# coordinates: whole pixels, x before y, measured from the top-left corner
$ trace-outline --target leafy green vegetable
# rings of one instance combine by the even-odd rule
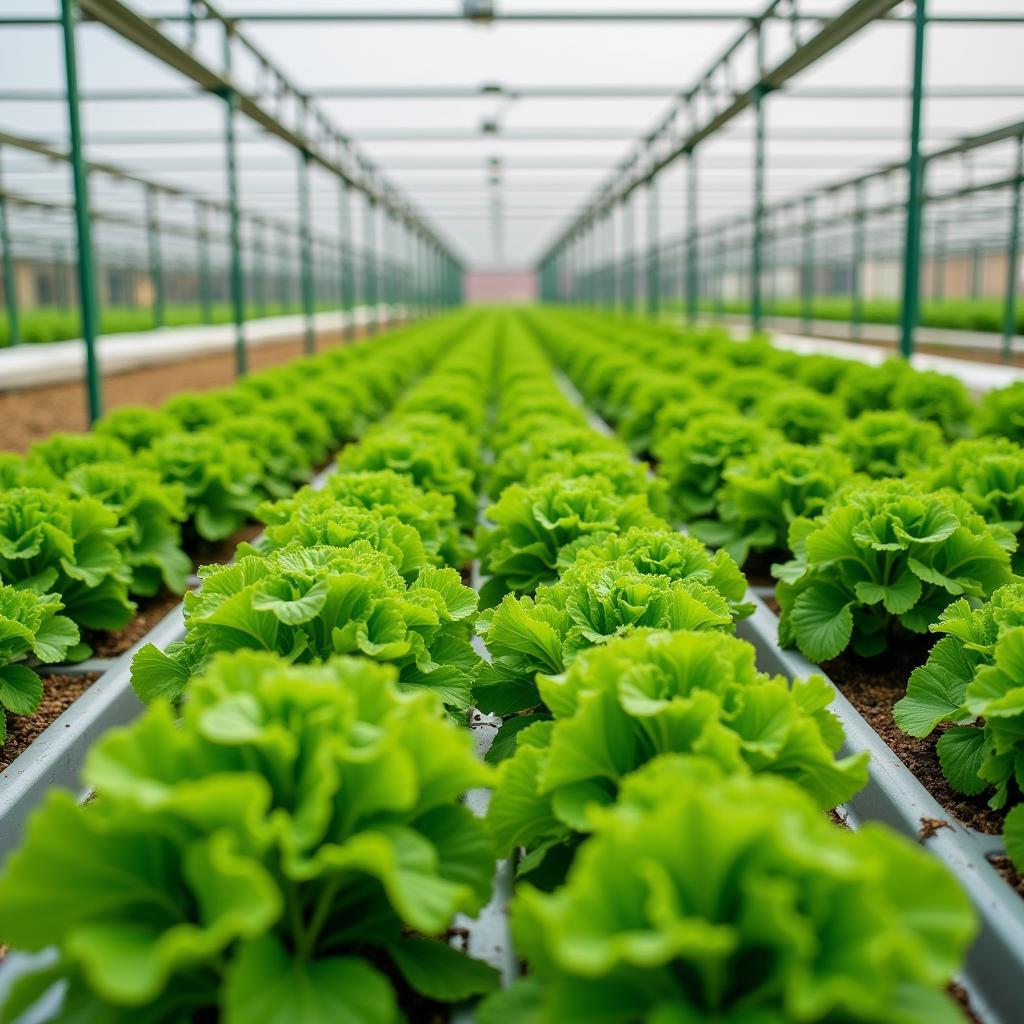
[[[520,845],[536,853],[527,866],[531,869],[551,850],[589,831],[589,806],[613,803],[623,779],[652,758],[665,753],[701,753],[716,761],[729,773],[772,772],[797,782],[824,808],[835,806],[857,793],[867,781],[867,754],[835,760],[844,731],[827,709],[835,693],[820,676],[790,686],[783,677],[771,678],[755,669],[753,646],[720,632],[642,631],[579,655],[561,675],[538,675],[539,694],[555,718],[519,734],[516,754],[505,763],[487,817],[501,855]]]
[[[84,776],[99,798],[84,807],[68,792],[52,791],[29,825],[26,843],[8,861],[0,886],[0,913],[5,937],[27,951],[57,946],[56,966],[44,970],[43,981],[66,980],[64,1017],[115,1022],[219,1019],[230,1023],[395,1024],[399,1020],[397,983],[446,1002],[496,988],[496,974],[483,964],[467,960],[440,939],[456,912],[476,913],[488,898],[494,862],[483,824],[457,800],[467,788],[487,783],[490,774],[474,757],[469,736],[446,722],[436,696],[397,690],[393,671],[361,659],[338,659],[319,667],[293,667],[269,655],[243,654],[217,659],[192,686],[180,718],[161,701],[130,727],[110,732],[89,755]],[[8,999],[5,1011],[15,1016],[25,982]]]
[[[788,535],[795,559],[772,569],[780,581],[775,591],[781,612],[779,638],[784,647],[795,643],[809,659],[819,662],[835,657],[851,644],[859,655],[873,655],[885,650],[899,628],[923,634],[956,597],[986,598],[1012,578],[1007,547],[1014,543],[1004,532],[988,526],[966,501],[949,491],[929,493],[908,481],[888,480],[845,492],[841,500],[813,520],[796,519]]]
[[[718,519],[699,520],[690,524],[690,530],[696,537],[713,547],[723,548],[742,566],[751,551],[786,551],[789,526],[798,517],[813,517],[824,509],[839,490],[854,479],[850,458],[834,448],[786,443],[730,461],[723,472],[723,483],[716,496]]]
[[[147,448],[159,438],[167,434],[178,432],[181,428],[179,420],[167,411],[146,406],[123,406],[104,415],[93,427],[93,433],[117,439],[134,452]]]
[[[946,438],[962,437],[967,431],[974,405],[967,387],[956,377],[931,371],[918,371],[902,375],[891,394],[892,408],[905,410],[919,419],[934,422],[940,427]]]
[[[835,438],[838,447],[850,455],[855,469],[876,478],[900,476],[927,465],[942,442],[942,433],[936,424],[919,420],[904,411],[868,412],[842,426]]]
[[[1002,436],[1024,446],[1024,381],[1017,381],[1003,388],[991,390],[983,395],[975,413],[974,426],[977,434],[985,436]]]
[[[139,464],[155,470],[166,483],[178,485],[184,489],[188,514],[199,536],[212,542],[231,535],[253,516],[259,497],[258,489],[262,476],[261,466],[247,443],[226,441],[214,431],[199,431],[190,434],[178,433],[163,436],[139,456]]]
[[[470,620],[476,610],[476,595],[464,586],[454,569],[425,568],[407,588],[389,555],[358,539],[345,548],[294,546],[260,555],[247,555],[231,566],[204,566],[200,571],[202,590],[185,594],[186,638],[163,653],[151,645],[144,646],[133,660],[132,683],[140,697],[147,702],[157,697],[179,698],[190,679],[218,652],[241,650],[270,650],[293,662],[319,662],[338,654],[358,654],[398,666],[402,685],[434,689],[453,710],[468,709],[479,658],[471,647]]]
[[[76,497],[91,496],[115,513],[117,520],[126,530],[119,545],[124,558],[131,571],[130,592],[153,597],[163,585],[175,593],[184,593],[193,562],[183,551],[180,523],[186,519],[185,491],[178,485],[165,482],[153,471],[134,464],[98,463],[81,465],[70,473],[67,479],[68,490]]]
[[[892,393],[905,376],[916,372],[903,359],[891,358],[876,366],[854,363],[848,368],[836,392],[838,398],[842,401],[849,416],[857,417],[866,412],[892,409]]]
[[[530,972],[507,992],[490,997],[477,1016],[482,1024],[635,1024],[697,1024],[701,1022],[916,1024],[959,1024],[962,1015],[945,990],[961,963],[976,929],[971,905],[944,866],[912,843],[874,824],[850,833],[829,822],[812,799],[786,780],[724,773],[711,762],[689,758],[661,758],[626,782],[618,806],[592,816],[596,834],[582,845],[565,886],[550,895],[521,884],[512,904],[512,926],[517,952],[526,959]]]
[[[87,434],[54,433],[45,440],[33,443],[30,448],[28,459],[30,465],[35,464],[45,466],[57,479],[64,480],[71,471],[79,466],[102,462],[125,462],[131,458],[131,450],[116,438],[93,433]]]
[[[136,609],[127,594],[132,572],[124,557],[123,543],[131,527],[119,526],[116,514],[92,497],[69,498],[52,491],[28,488],[0,491],[0,581],[39,594],[56,594],[63,603],[67,616],[80,626],[98,630],[116,630],[127,624]]]
[[[0,745],[6,740],[6,712],[22,715],[32,714],[38,706],[44,691],[39,676],[23,663],[30,654],[43,663],[61,662],[76,655],[80,632],[70,619],[57,613],[64,608],[59,598],[52,594],[37,595],[31,591],[0,584],[0,715]]]
[[[759,418],[769,427],[779,430],[787,440],[800,444],[813,444],[819,442],[824,435],[834,433],[844,420],[841,408],[836,400],[822,395],[809,388],[795,387],[784,387],[763,397],[758,407]]]
[[[975,609],[962,599],[950,605],[931,629],[947,635],[934,646],[926,663],[911,674],[906,694],[895,706],[893,716],[900,728],[912,735],[924,738],[944,723],[954,726],[943,732],[936,747],[943,773],[954,789],[972,796],[991,790],[989,806],[996,810],[1020,801],[1024,737],[1024,583],[1017,582],[998,589],[987,604]],[[1016,809],[1013,822],[1007,815],[1005,835],[1007,852],[1017,866],[1024,869],[1024,836],[1019,829],[1020,812]]]
[[[309,479],[310,464],[303,448],[286,419],[275,419],[269,414],[251,414],[231,418],[213,428],[212,432],[229,443],[241,443],[247,446],[252,456],[260,466],[260,488],[268,498],[281,498],[290,495],[298,485]]]
[[[728,460],[747,455],[766,447],[778,436],[756,421],[737,414],[712,414],[691,421],[679,432],[666,434],[654,451],[659,461],[658,471],[667,481],[670,497],[680,518],[686,521],[708,515],[715,508],[715,494],[722,482],[722,474]]]

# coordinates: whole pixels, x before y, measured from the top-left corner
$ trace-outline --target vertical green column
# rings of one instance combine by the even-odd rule
[[[933,255],[933,267],[932,298],[941,301],[944,297],[945,260],[946,256],[945,249],[945,242],[946,222],[937,217],[935,231],[935,241]]]
[[[344,320],[343,337],[350,340],[354,335],[354,321],[352,317],[354,307],[353,284],[351,260],[351,211],[349,187],[344,178],[338,177],[339,248],[340,260],[340,298],[342,314]]]
[[[316,342],[314,322],[315,293],[314,289],[309,172],[310,155],[308,150],[303,149],[300,154],[298,169],[301,286],[304,324],[304,349],[307,354],[316,352]]]
[[[726,227],[723,225],[720,231],[717,262],[718,268],[716,295],[716,312],[719,320],[723,320],[725,316],[725,285],[728,267],[728,245]]]
[[[0,151],[0,246],[2,250],[4,291],[8,330],[8,344],[13,346],[20,343],[20,328],[12,247],[10,239],[9,218],[6,196],[3,185],[2,168],[2,151]]]
[[[815,233],[815,196],[809,195],[805,198],[803,212],[801,291],[801,313],[803,330],[808,333],[812,330],[814,295],[816,282],[814,245]]]
[[[200,200],[196,206],[197,280],[202,322],[207,325],[212,321],[212,307],[208,240],[207,211],[206,204]]]
[[[54,295],[57,308],[64,312],[68,307],[68,301],[65,258],[63,248],[59,245],[54,247],[53,258]]]
[[[266,316],[267,310],[266,268],[265,264],[266,250],[265,225],[262,221],[252,220],[251,229],[253,245],[253,286],[255,311],[257,317]]]
[[[76,11],[76,0],[61,0],[61,14],[70,143],[70,162],[74,187],[78,261],[79,296],[82,334],[86,355],[86,384],[88,417],[91,425],[102,413],[102,385],[96,349],[96,342],[99,326],[99,313],[94,274],[87,165],[85,160],[80,117],[75,37]]]
[[[635,244],[635,220],[633,202],[633,193],[627,193],[622,200],[622,303],[625,311],[631,315],[635,313],[635,268],[634,264]]]
[[[900,352],[907,359],[914,352],[914,336],[919,317],[921,234],[921,209],[923,194],[924,166],[921,154],[922,109],[923,105],[925,44],[927,20],[925,0],[916,0],[914,19],[913,81],[911,103],[911,124],[907,165],[908,181],[906,209],[900,343]]]
[[[696,323],[699,311],[699,294],[700,274],[698,240],[698,173],[697,154],[695,148],[687,151],[686,164],[687,243],[686,268],[686,310],[688,323],[692,325]]]
[[[647,182],[647,212],[648,216],[647,227],[648,270],[647,277],[647,314],[652,318],[657,318],[660,310],[660,267],[658,241],[658,231],[660,222],[657,183],[653,175]]]
[[[152,293],[152,307],[154,327],[161,328],[165,326],[165,289],[158,215],[158,196],[156,190],[149,185],[146,189],[147,235],[149,265],[148,269]]]
[[[765,115],[764,90],[759,83],[754,89],[755,123],[754,184],[751,259],[751,329],[755,332],[761,331],[763,324],[762,280],[764,235],[764,171],[765,139]]]
[[[852,319],[851,336],[853,340],[860,340],[863,320],[863,269],[865,254],[865,230],[864,181],[859,181],[855,186],[853,232],[853,254],[851,280],[851,293]]]
[[[245,316],[245,297],[241,245],[237,149],[235,122],[238,100],[236,89],[230,86],[224,91],[225,109],[225,148],[229,217],[230,286],[235,342],[235,353],[236,375],[241,377],[247,370],[247,353],[244,324]],[[230,78],[232,65],[232,29],[225,25],[223,37],[223,62],[226,75]]]
[[[366,195],[364,206],[364,298],[368,311],[367,331],[372,334],[378,330],[377,253],[376,244],[376,203],[372,196]],[[436,294],[433,301],[437,303]]]
[[[981,289],[981,280],[982,254],[980,245],[976,243],[972,248],[970,280],[970,298],[975,301],[980,297]]]
[[[1013,338],[1017,332],[1016,312],[1017,292],[1020,270],[1019,248],[1020,244],[1022,189],[1024,182],[1024,135],[1018,139],[1017,148],[1016,173],[1012,193],[1007,259],[1007,277],[1002,350],[1003,358],[1008,361],[1011,357]]]

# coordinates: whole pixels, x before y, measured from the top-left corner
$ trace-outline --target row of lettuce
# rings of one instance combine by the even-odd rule
[[[847,832],[823,813],[865,784],[863,758],[836,759],[843,731],[826,709],[831,690],[818,678],[793,685],[756,671],[752,647],[734,636],[735,621],[749,612],[739,566],[669,525],[664,490],[618,441],[596,432],[561,392],[537,343],[518,317],[491,315],[466,328],[464,340],[380,422],[342,452],[327,485],[265,504],[266,538],[242,549],[236,565],[204,569],[202,590],[186,599],[186,640],[170,651],[140,650],[132,680],[150,708],[136,724],[107,735],[90,754],[85,775],[97,798],[83,807],[69,794],[51,793],[0,878],[0,935],[20,949],[57,952],[14,985],[4,1010],[9,1020],[57,980],[66,984],[61,1020],[390,1023],[444,1017],[440,1004],[490,993],[476,1012],[482,1024],[729,1020],[936,1023],[961,1019],[945,991],[975,930],[970,904],[940,863],[882,827]],[[510,921],[525,977],[500,992],[494,970],[452,948],[454,914],[477,912],[490,895],[495,854],[520,857]],[[474,757],[465,711],[469,703],[505,718],[486,763]],[[478,596],[460,581],[481,490],[489,499],[475,543],[487,581]],[[475,818],[458,799],[469,787],[494,785],[487,819]],[[485,639],[490,660],[480,660],[470,642],[474,628]]]
[[[500,767],[486,819],[499,856],[517,855],[516,887],[509,914],[516,951],[527,965],[522,979],[482,1003],[480,1024],[531,1024],[723,1021],[958,1021],[961,1016],[944,992],[975,928],[970,905],[946,869],[912,844],[876,826],[854,833],[835,826],[824,812],[862,788],[867,777],[864,757],[837,759],[843,729],[827,709],[832,691],[820,677],[794,684],[756,671],[753,647],[734,636],[735,621],[751,611],[743,602],[746,584],[734,560],[675,530],[665,517],[665,492],[620,442],[596,431],[556,385],[550,366],[521,319],[506,322],[506,357],[500,365],[489,504],[479,538],[485,609],[478,627],[490,656],[475,691],[476,705],[505,719],[488,757]]]
[[[207,543],[228,538],[247,522],[265,515],[263,503],[289,495],[332,453],[383,414],[399,393],[438,354],[451,336],[453,325],[443,322],[406,329],[373,344],[353,345],[254,374],[223,390],[178,393],[159,408],[127,406],[107,414],[90,434],[56,434],[32,445],[26,456],[0,452],[0,703],[5,713],[32,714],[43,697],[38,666],[83,659],[90,654],[90,640],[128,625],[142,602],[163,590],[183,594],[194,566],[191,555]],[[0,713],[0,743],[6,735],[5,714]]]
[[[434,1019],[436,1002],[460,1001],[497,987],[496,971],[453,947],[444,937],[457,913],[475,914],[490,897],[495,860],[485,824],[460,802],[465,790],[490,783],[493,771],[477,757],[465,723],[480,660],[471,642],[478,598],[459,575],[470,553],[494,347],[495,319],[480,317],[446,329],[446,356],[379,422],[342,450],[322,490],[308,487],[258,507],[267,531],[257,543],[241,545],[235,564],[203,567],[201,590],[185,595],[185,640],[164,652],[144,646],[133,660],[133,684],[149,708],[135,724],[106,735],[89,754],[84,777],[97,796],[84,806],[66,792],[50,793],[0,880],[0,935],[22,950],[56,947],[56,959],[17,982],[3,1010],[9,1020],[57,980],[67,984],[59,1019],[165,1022],[220,1020],[234,1024],[381,1022]],[[423,362],[409,338],[390,344],[383,362],[400,364],[408,380]]]
[[[976,405],[957,380],[892,361],[875,368],[827,356],[798,356],[759,340],[736,343],[711,330],[679,333],[565,312],[546,312],[534,318],[547,343],[590,402],[657,466],[678,521],[711,546],[732,552],[743,565],[771,556],[780,616],[779,639],[819,663],[838,656],[869,658],[899,649],[910,635],[946,634],[912,675],[893,716],[902,730],[919,738],[940,730],[936,754],[953,788],[970,796],[985,794],[992,809],[1009,809],[1004,820],[1004,845],[1017,866],[1024,868],[1024,591],[1018,547],[1024,521],[1024,383],[989,393]],[[980,435],[957,440],[968,429]]]

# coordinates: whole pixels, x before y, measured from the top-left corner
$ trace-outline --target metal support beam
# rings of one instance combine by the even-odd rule
[[[364,301],[368,309],[369,317],[366,330],[371,334],[376,333],[379,326],[377,264],[377,224],[376,203],[368,196],[364,204],[364,237],[363,241],[364,255],[363,279],[364,287]],[[432,305],[438,305],[438,297],[435,291]],[[436,278],[434,288],[438,288]],[[434,263],[436,268],[436,257]]]
[[[61,14],[70,144],[70,162],[74,187],[77,246],[79,297],[82,336],[85,347],[87,412],[90,425],[102,415],[102,382],[96,349],[96,343],[99,330],[99,311],[95,285],[90,213],[88,174],[84,152],[80,118],[75,31],[76,27],[76,0],[61,0]]]
[[[352,315],[354,308],[351,251],[351,207],[348,183],[339,178],[338,184],[339,245],[340,267],[340,299],[343,316],[347,315],[342,336],[347,340],[354,336],[354,319]]]
[[[310,156],[308,151],[302,150],[298,165],[300,259],[304,333],[304,350],[308,355],[316,351],[316,342],[314,321],[315,303],[314,273],[312,247],[310,190],[309,175]]]
[[[152,295],[153,326],[160,329],[166,325],[165,310],[165,287],[161,247],[157,195],[153,189],[146,189],[147,222],[148,270]]]
[[[864,183],[860,182],[855,187],[855,200],[853,233],[853,258],[851,279],[852,301],[851,319],[852,323],[851,335],[854,341],[860,340],[863,317],[863,271],[865,256],[865,234]]]
[[[804,207],[801,286],[802,304],[802,325],[805,333],[810,333],[813,323],[813,307],[815,287],[815,262],[814,245],[815,223],[815,196],[806,196]]]
[[[765,103],[766,87],[763,80],[759,80],[752,90],[755,122],[753,192],[753,227],[751,261],[751,327],[754,332],[760,332],[763,323],[762,282],[765,203],[764,197],[765,157]],[[764,53],[764,33],[757,32],[758,65],[763,65]]]
[[[647,312],[650,317],[657,318],[660,311],[660,282],[659,239],[660,217],[659,212],[657,179],[653,177],[648,180],[646,187],[647,195],[647,285],[646,296]]]
[[[244,323],[245,317],[245,298],[242,262],[235,123],[237,104],[237,94],[233,88],[227,88],[223,94],[225,105],[225,150],[229,212],[230,284],[235,342],[235,359],[236,375],[241,376],[247,372],[247,355]],[[230,46],[227,34],[225,34],[224,46],[226,55],[230,55]]]
[[[687,321],[691,326],[695,324],[698,316],[700,274],[698,240],[698,174],[697,153],[695,149],[687,154],[686,180],[687,228],[686,279],[686,299]]]
[[[914,350],[914,337],[919,315],[920,266],[922,206],[924,167],[921,155],[921,139],[926,31],[926,0],[916,0],[915,7],[912,89],[909,150],[907,165],[908,182],[903,267],[900,351],[904,358],[910,358]]]
[[[202,322],[208,325],[212,320],[212,308],[210,270],[208,247],[209,240],[208,236],[207,213],[207,205],[200,201],[195,206],[196,220],[197,266],[198,289]]]
[[[937,218],[935,228],[935,239],[932,257],[932,299],[941,301],[944,297],[945,271],[945,245],[946,223],[942,218]]]
[[[20,343],[20,327],[14,268],[6,194],[3,189],[2,170],[2,153],[0,153],[0,247],[2,251],[3,268],[2,266],[7,326],[8,344],[12,346]]]
[[[634,203],[632,194],[622,196],[621,203],[622,227],[622,279],[621,283],[623,308],[630,314],[635,313],[636,281],[635,255],[636,249]]]
[[[1017,332],[1016,311],[1017,295],[1020,273],[1020,258],[1019,254],[1021,225],[1022,185],[1024,185],[1024,134],[1017,141],[1016,170],[1016,180],[1012,190],[1012,203],[1009,232],[1007,262],[1007,277],[1002,351],[1004,360],[1011,359],[1013,338]]]

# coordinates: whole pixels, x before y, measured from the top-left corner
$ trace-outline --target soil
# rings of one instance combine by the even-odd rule
[[[966,1019],[973,1024],[981,1024],[981,1020],[973,1011],[970,1005],[968,993],[958,984],[952,981],[949,986],[949,993],[951,997],[961,1008]]]
[[[139,613],[124,629],[112,632],[95,632],[87,631],[84,639],[93,648],[94,656],[100,658],[113,658],[128,651],[154,627],[175,607],[181,602],[181,596],[165,590],[152,598],[139,600]]]
[[[83,431],[88,429],[84,382],[70,382],[11,392],[0,392],[0,450],[25,451],[32,442],[46,437],[56,431]],[[184,390],[203,390],[230,385],[235,379],[234,352],[227,351],[186,361],[107,375],[104,379],[104,409],[109,411],[127,404],[157,406],[174,393]],[[303,340],[296,338],[250,349],[249,364],[252,371],[286,362],[303,354]],[[341,343],[341,332],[324,332],[318,336],[318,345],[323,348]]]
[[[193,558],[196,567],[209,564],[226,564],[234,559],[237,546],[243,542],[250,542],[263,531],[264,527],[263,523],[251,522],[242,526],[233,534],[222,540],[213,542],[200,540],[194,545],[189,545],[189,552]]]
[[[1020,896],[1024,898],[1024,874],[1016,869],[1008,857],[1004,856],[989,856],[988,860],[1005,882],[1013,888]]]
[[[74,675],[56,675],[42,676],[43,696],[40,705],[32,715],[24,716],[7,714],[7,738],[0,751],[0,770],[4,770],[99,677],[99,672]]]

